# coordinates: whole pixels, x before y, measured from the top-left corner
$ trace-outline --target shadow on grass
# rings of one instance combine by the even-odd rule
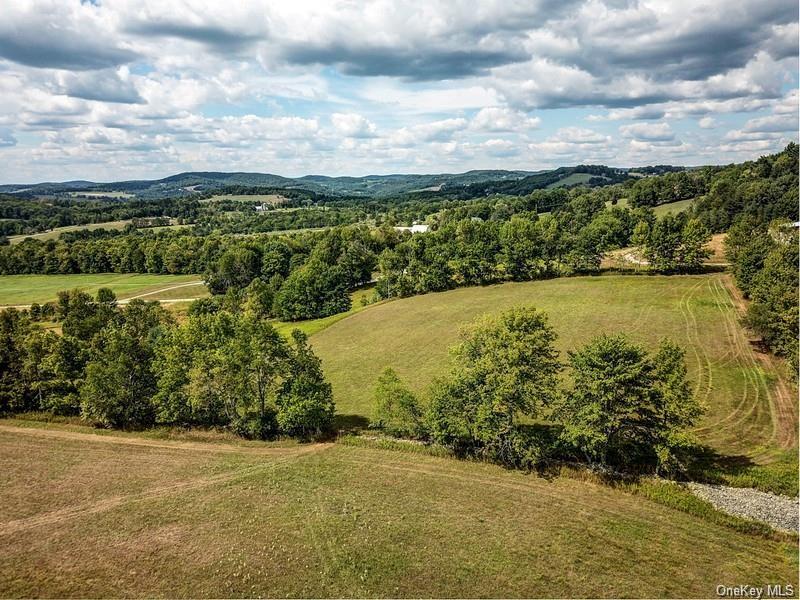
[[[687,479],[710,484],[717,484],[724,485],[728,483],[727,476],[741,474],[756,465],[750,457],[743,455],[727,455],[721,454],[709,446],[698,446],[693,454],[690,465],[685,475]]]
[[[717,273],[721,273],[727,270],[727,265],[717,264],[703,264],[699,268],[685,271],[671,271],[667,272],[652,270],[645,266],[639,266],[639,269],[634,266],[614,266],[610,265],[601,267],[598,271],[594,272],[575,274],[579,275],[621,275],[646,277],[650,276],[697,275]]]
[[[687,474],[690,479],[707,483],[727,485],[737,487],[748,487],[792,497],[798,495],[798,457],[796,452],[788,451],[775,455],[770,461],[762,464],[754,462],[750,457],[739,455],[722,455],[710,448],[704,447],[697,451],[692,465]]]
[[[369,419],[361,415],[347,414],[336,414],[334,418],[334,428],[341,433],[351,433],[360,431],[367,428],[370,423]]]

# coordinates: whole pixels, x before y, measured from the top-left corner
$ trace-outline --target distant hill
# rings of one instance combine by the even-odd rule
[[[104,192],[123,192],[145,199],[151,199],[221,192],[235,188],[237,193],[247,193],[248,189],[294,190],[306,192],[311,196],[382,198],[408,194],[427,196],[477,197],[495,193],[512,194],[525,194],[537,189],[562,185],[605,185],[625,180],[635,172],[637,176],[658,170],[682,168],[661,166],[632,169],[623,169],[592,165],[581,165],[542,171],[500,170],[476,170],[454,174],[405,174],[371,175],[359,177],[335,177],[316,175],[293,178],[264,173],[232,172],[186,172],[155,180],[133,180],[104,183],[85,181],[54,182],[0,185],[0,192],[31,196],[91,192],[98,195]]]

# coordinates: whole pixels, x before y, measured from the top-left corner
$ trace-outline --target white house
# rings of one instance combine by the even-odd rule
[[[418,233],[425,233],[429,231],[429,226],[425,224],[415,223],[411,227],[405,226],[398,226],[394,227],[395,230],[402,231],[409,231],[413,234]]]

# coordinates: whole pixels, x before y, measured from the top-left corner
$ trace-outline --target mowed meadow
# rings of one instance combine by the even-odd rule
[[[101,288],[110,288],[120,300],[140,297],[145,300],[162,300],[191,299],[208,296],[209,292],[203,284],[201,275],[122,274],[109,273],[95,274],[41,275],[0,275],[0,306],[28,305],[35,302],[40,303],[56,300],[59,291],[77,289],[93,295]]]
[[[756,586],[797,581],[795,541],[787,537],[750,535],[605,485],[566,477],[549,480],[485,464],[344,444],[248,443],[202,438],[173,440],[117,432],[104,434],[82,427],[4,420],[0,425],[0,501],[5,508],[0,530],[0,588],[3,596],[38,597],[315,597],[452,596],[567,597],[712,597],[717,583],[745,581]]]
[[[396,300],[371,307],[331,325],[310,338],[333,386],[337,410],[343,416],[371,418],[374,410],[372,395],[378,376],[387,367],[394,368],[414,392],[423,393],[434,378],[445,374],[449,367],[448,347],[457,342],[459,328],[481,314],[495,313],[516,305],[529,305],[545,311],[560,336],[556,343],[566,362],[568,350],[577,348],[597,334],[624,332],[633,340],[653,349],[662,337],[669,337],[687,350],[686,359],[694,391],[708,409],[698,433],[701,439],[726,455],[745,455],[753,459],[767,462],[797,445],[796,392],[782,375],[777,363],[752,347],[741,325],[736,293],[729,275],[718,273],[692,276],[616,275],[568,278],[461,289]]]

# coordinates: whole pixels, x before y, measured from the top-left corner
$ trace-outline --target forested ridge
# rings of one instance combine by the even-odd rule
[[[269,288],[277,304],[267,313],[295,319],[323,316],[348,309],[347,291],[378,274],[377,294],[385,298],[459,287],[598,271],[603,253],[634,244],[641,246],[653,269],[665,273],[697,270],[705,257],[703,247],[710,232],[722,231],[741,218],[758,230],[776,219],[797,220],[797,146],[791,143],[782,153],[739,165],[667,173],[620,184],[595,188],[539,190],[524,196],[495,196],[467,201],[443,200],[427,203],[421,199],[375,200],[355,209],[345,202],[326,208],[313,206],[255,212],[199,214],[197,225],[190,231],[73,232],[55,240],[29,240],[0,248],[0,273],[203,273],[213,293],[242,290],[256,279]],[[278,236],[259,235],[260,228],[270,229],[274,219],[302,228],[333,226],[324,231]],[[656,218],[650,205],[684,199],[692,194],[698,198],[688,211]],[[424,219],[432,232],[414,236],[392,229],[393,224]],[[185,206],[186,200],[176,200],[173,208]]]

